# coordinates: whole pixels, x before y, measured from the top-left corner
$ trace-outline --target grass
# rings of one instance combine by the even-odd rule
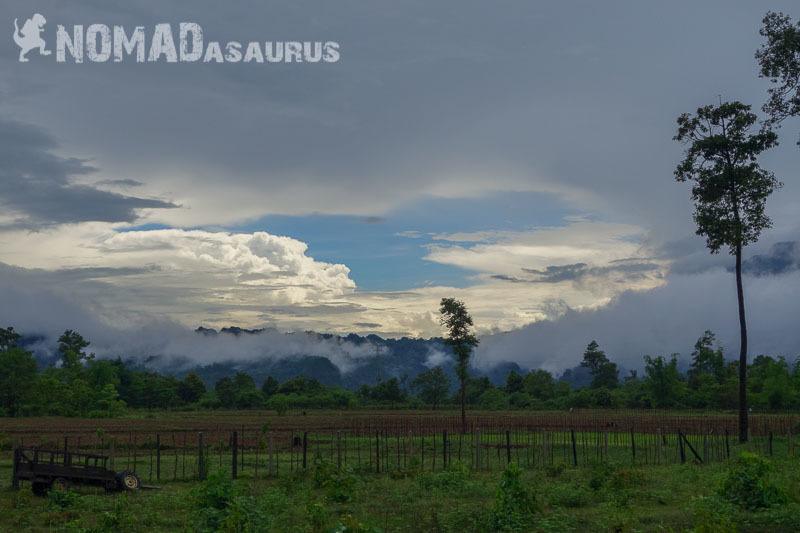
[[[166,482],[160,490],[110,495],[84,488],[69,496],[33,497],[27,484],[18,493],[8,489],[8,464],[3,464],[0,473],[4,484],[0,492],[0,530],[61,531],[332,531],[454,531],[463,532],[491,530],[503,472],[472,472],[467,466],[455,464],[445,471],[421,472],[413,466],[386,474],[339,472],[329,462],[317,460],[304,472],[285,473],[275,479],[243,479],[232,483],[223,472],[206,482]],[[533,516],[522,531],[765,531],[800,531],[800,469],[794,459],[780,457],[773,459],[767,481],[786,495],[785,503],[755,511],[743,509],[723,498],[719,491],[734,468],[725,462],[701,465],[632,466],[622,463],[573,467],[522,469],[519,481],[535,502]]]

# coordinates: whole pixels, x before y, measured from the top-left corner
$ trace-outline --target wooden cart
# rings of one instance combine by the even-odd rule
[[[137,490],[141,488],[140,478],[132,471],[115,472],[107,467],[109,458],[103,455],[70,452],[62,450],[46,450],[35,448],[15,448],[12,475],[12,488],[18,489],[22,480],[30,482],[34,493],[43,497],[51,488],[66,489],[73,485],[89,485],[102,486],[107,491]]]

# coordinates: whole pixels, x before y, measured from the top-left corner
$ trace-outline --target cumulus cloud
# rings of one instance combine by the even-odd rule
[[[92,342],[90,351],[101,357],[128,357],[143,359],[158,355],[164,363],[210,363],[216,361],[248,361],[262,359],[274,360],[307,356],[324,356],[344,372],[354,369],[363,359],[376,355],[376,348],[368,342],[358,345],[338,339],[303,333],[287,334],[274,330],[245,335],[201,335],[185,325],[164,317],[155,317],[151,314],[117,309],[100,299],[90,300],[88,287],[98,283],[80,276],[84,284],[77,292],[76,286],[63,284],[64,277],[74,277],[76,273],[23,269],[0,264],[0,324],[14,326],[17,331],[41,339],[33,348],[45,354],[54,348],[57,337],[66,329],[76,329]],[[100,276],[132,274],[128,272],[102,271]]]
[[[0,235],[0,260],[17,262],[28,269],[36,269],[40,276],[69,287],[87,301],[102,301],[106,308],[166,317],[191,326],[201,324],[216,326],[235,324],[249,326],[271,323],[272,316],[289,315],[281,325],[290,330],[303,314],[316,316],[346,311],[348,303],[341,300],[353,292],[355,285],[346,266],[319,261],[308,255],[307,245],[295,239],[261,232],[235,233],[175,229],[118,232],[101,225],[85,225],[79,230],[56,230],[23,235],[19,240],[15,231]],[[286,311],[294,307],[294,316]]]
[[[230,276],[237,286],[262,289],[266,301],[277,303],[301,303],[342,296],[356,287],[349,277],[349,269],[344,265],[319,262],[306,254],[308,248],[305,243],[289,237],[272,235],[265,232],[238,234],[192,230],[167,229],[163,230],[118,232],[100,241],[98,246],[103,252],[114,256],[113,263],[155,264],[183,275],[213,276]]]

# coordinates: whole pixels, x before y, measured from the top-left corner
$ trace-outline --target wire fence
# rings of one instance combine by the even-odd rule
[[[269,478],[315,467],[320,463],[364,473],[388,474],[416,471],[442,471],[457,462],[479,472],[503,469],[512,462],[526,468],[591,465],[597,463],[619,463],[633,465],[664,465],[690,462],[702,464],[727,460],[740,449],[735,416],[663,416],[641,413],[618,416],[567,413],[554,417],[551,413],[544,416],[471,416],[463,433],[459,416],[373,418],[356,418],[334,427],[315,429],[307,427],[270,429],[269,425],[170,430],[155,429],[76,431],[57,429],[14,433],[8,449],[19,447],[108,455],[112,470],[132,470],[149,482],[203,480],[211,470],[225,471],[233,477]],[[766,455],[795,456],[796,415],[753,417],[751,436],[747,449]]]

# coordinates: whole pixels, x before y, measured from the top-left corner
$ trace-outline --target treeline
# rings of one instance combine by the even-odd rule
[[[0,329],[0,412],[6,416],[37,416],[46,415],[108,417],[118,416],[130,409],[273,409],[282,414],[290,409],[344,409],[361,407],[390,408],[437,408],[457,405],[459,401],[451,378],[441,366],[430,369],[411,379],[390,378],[354,391],[324,385],[316,380],[301,376],[280,382],[269,376],[259,385],[248,373],[240,372],[220,379],[209,388],[195,372],[179,378],[135,367],[118,359],[98,359],[86,351],[90,343],[77,332],[68,330],[58,340],[59,364],[40,370],[32,353],[18,346],[20,337],[12,328]],[[619,369],[594,340],[587,346],[580,368],[568,371],[559,378],[542,369],[508,373],[504,386],[496,386],[486,377],[467,379],[466,404],[476,409],[560,409],[597,407],[614,408],[735,409],[738,404],[738,362],[726,360],[712,333],[707,331],[695,344],[689,368],[682,373],[676,356],[644,356],[644,373],[631,372],[621,377]],[[752,407],[761,410],[800,409],[800,362],[788,363],[785,359],[762,355],[755,358],[748,368],[748,384]],[[575,387],[576,374],[583,374],[586,385]]]

